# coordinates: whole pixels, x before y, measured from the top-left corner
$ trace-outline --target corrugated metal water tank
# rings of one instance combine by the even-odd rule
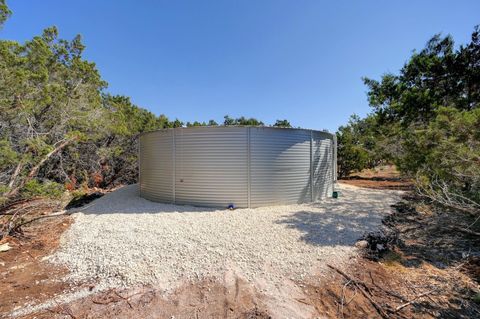
[[[263,127],[219,126],[217,127],[198,127],[167,129],[145,133],[140,136],[139,160],[140,184],[140,196],[154,201],[202,206],[223,207],[230,205],[237,207],[251,207],[312,202],[331,195],[336,177],[336,135],[320,131]]]

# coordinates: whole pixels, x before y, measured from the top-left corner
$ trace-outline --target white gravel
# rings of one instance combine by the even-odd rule
[[[254,209],[220,210],[155,203],[139,197],[137,185],[126,186],[97,200],[73,215],[75,222],[62,238],[61,247],[50,260],[65,265],[71,270],[70,279],[77,281],[96,280],[113,285],[146,284],[159,284],[166,289],[171,289],[182,279],[200,279],[204,277],[221,277],[229,269],[236,269],[239,274],[248,280],[279,282],[286,278],[300,279],[319,269],[327,263],[340,263],[349,259],[356,251],[352,245],[363,233],[378,228],[383,216],[398,199],[401,192],[368,190],[340,184],[337,188],[342,192],[338,199],[327,199],[319,203],[258,208]]]

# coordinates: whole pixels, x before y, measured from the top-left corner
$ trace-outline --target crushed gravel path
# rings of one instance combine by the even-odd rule
[[[61,247],[51,259],[53,262],[65,265],[71,270],[70,279],[78,281],[95,280],[111,285],[150,284],[159,284],[166,289],[171,289],[182,279],[201,279],[207,277],[220,277],[228,270],[235,269],[238,274],[248,280],[253,281],[258,279],[274,283],[286,279],[301,279],[323,267],[327,263],[339,264],[347,260],[357,252],[352,245],[364,232],[377,229],[384,214],[390,210],[390,205],[398,201],[401,191],[368,190],[342,184],[338,185],[341,194],[338,199],[327,199],[319,203],[269,207],[253,209],[221,210],[154,203],[139,197],[137,185],[126,186],[95,201],[73,214],[75,222],[62,238]]]

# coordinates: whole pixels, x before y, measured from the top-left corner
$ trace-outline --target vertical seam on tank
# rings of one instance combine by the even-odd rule
[[[333,181],[331,182],[335,183],[337,180],[337,139],[336,135],[333,135],[333,151],[332,149],[333,157],[333,164],[332,162],[333,170],[332,174],[333,176]]]
[[[251,127],[248,127],[247,130],[247,202],[248,208],[251,208]]]
[[[139,193],[140,197],[143,197],[142,194],[141,174],[141,150],[140,152],[141,144],[141,140],[142,136],[139,136],[138,139],[138,150],[137,148],[138,154],[138,166],[139,182],[138,180]]]
[[[172,184],[172,190],[173,204],[176,204],[176,150],[175,131],[175,127],[172,131],[172,161],[173,165]]]
[[[314,196],[313,191],[314,190],[313,183],[313,131],[310,131],[310,186],[311,198],[311,202],[315,201],[314,200]]]

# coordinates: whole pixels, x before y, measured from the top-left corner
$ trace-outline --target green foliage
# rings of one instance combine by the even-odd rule
[[[178,119],[175,119],[175,121],[171,122],[168,123],[168,127],[171,128],[183,127],[184,125],[184,123]]]
[[[276,120],[276,121],[273,125],[273,127],[290,128],[292,127],[289,121],[285,119],[283,120]]]
[[[70,202],[77,201],[82,198],[88,195],[88,191],[85,190],[80,188],[75,190],[70,193],[72,198]]]
[[[193,123],[187,122],[186,125],[188,127],[206,126],[209,125],[205,122],[201,122],[195,121]]]
[[[150,131],[161,128],[165,128],[169,126],[169,120],[164,116],[157,117],[152,113],[131,103],[130,98],[123,96],[114,96],[106,94],[107,95],[103,95],[103,104],[109,118],[107,130],[114,134],[124,136],[128,136],[146,131]]]
[[[18,164],[8,160],[3,163],[0,184],[11,183],[12,196],[17,194],[39,171],[52,156],[56,156],[68,146],[81,141],[95,140],[98,136],[96,128],[104,126],[105,118],[101,108],[101,90],[107,85],[101,78],[94,64],[80,58],[84,47],[79,36],[70,41],[57,38],[58,32],[55,27],[45,29],[43,34],[21,44],[11,41],[0,41],[0,127],[0,140],[5,141],[2,146],[8,148],[8,158],[16,158]]]
[[[373,167],[381,162],[382,157],[376,141],[377,135],[375,116],[372,115],[364,119],[360,119],[357,115],[352,115],[347,125],[340,127],[337,132],[337,142],[338,148],[337,153],[338,163],[338,173],[339,177],[347,177],[350,173],[360,171],[363,169]]]
[[[480,33],[477,25],[472,33],[471,41],[455,50],[453,39],[449,36],[443,37],[437,35],[428,41],[426,47],[418,53],[414,53],[398,74],[386,74],[378,81],[365,78],[364,82],[369,87],[368,98],[374,112],[363,120],[357,119],[351,120],[348,125],[340,128],[337,134],[339,143],[339,162],[340,174],[348,174],[349,171],[362,169],[380,160],[393,161],[404,175],[416,177],[418,189],[429,197],[444,204],[469,210],[480,208]]]
[[[369,102],[382,122],[397,122],[406,127],[412,124],[427,126],[430,121],[434,119],[436,112],[440,107],[449,106],[462,110],[471,110],[480,106],[480,66],[480,34],[478,25],[472,34],[470,43],[465,46],[460,46],[458,50],[454,51],[454,42],[451,36],[442,37],[437,34],[429,40],[425,48],[418,53],[414,53],[410,59],[400,71],[399,75],[387,74],[378,81],[366,78],[363,80],[369,89],[368,94]]]
[[[228,116],[228,115],[224,115],[224,125],[227,126],[237,125],[246,126],[264,126],[264,123],[254,118],[246,118],[243,116],[235,119]]]
[[[40,196],[40,197],[59,198],[61,197],[64,191],[64,187],[57,183],[50,181],[41,182],[36,179],[27,181],[21,193],[21,196],[26,198]]]
[[[0,0],[0,29],[11,14],[12,13],[10,9],[8,7],[5,1],[6,0]]]
[[[0,167],[7,167],[13,165],[18,159],[18,155],[12,147],[10,141],[3,139],[5,140],[0,140]]]
[[[473,297],[474,298],[472,298],[475,303],[480,304],[480,293],[476,293]]]
[[[188,127],[205,126],[218,126],[218,124],[217,122],[213,120],[209,120],[209,123],[203,122],[194,121],[193,123],[187,122],[186,125]]]
[[[463,111],[451,108],[439,108],[436,117],[429,125],[427,129],[411,131],[409,135],[402,138],[405,149],[397,161],[399,166],[402,171],[417,175],[422,188],[432,186],[446,186],[448,191],[467,197],[480,203],[480,108],[469,111]]]

